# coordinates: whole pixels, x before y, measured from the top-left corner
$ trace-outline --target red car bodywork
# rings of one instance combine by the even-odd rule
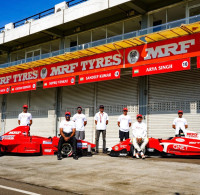
[[[196,156],[200,155],[200,139],[187,138],[183,137],[175,137],[169,140],[166,140],[150,138],[149,141],[148,145],[147,147],[151,149],[151,148],[157,150],[157,151],[178,156]]]
[[[28,154],[32,154],[49,155],[53,155],[58,151],[58,147],[59,137],[54,136],[56,137],[51,138],[51,137],[47,138],[38,136],[30,136],[30,130],[29,126],[20,126],[8,132],[1,136],[0,137],[0,148],[2,153],[9,153]],[[95,148],[95,144],[90,143],[86,141],[81,140],[77,140],[77,149],[87,149],[90,144],[91,148]]]
[[[155,152],[159,152],[162,154],[168,154],[178,156],[200,156],[200,135],[194,132],[190,132],[188,131],[185,136],[186,137],[174,137],[170,139],[161,139],[149,138],[149,142],[147,145],[147,153],[152,156]],[[132,154],[131,148],[132,146],[131,139],[128,139],[112,147],[110,153],[111,156],[125,156],[131,153]]]

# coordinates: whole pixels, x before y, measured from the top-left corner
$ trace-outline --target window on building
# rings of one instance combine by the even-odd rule
[[[186,14],[186,8],[185,4],[181,4],[183,5],[178,5],[170,8],[168,9],[167,10],[167,17],[168,15],[167,21],[169,22],[185,18],[186,17],[185,12]]]
[[[161,10],[150,15],[149,18],[149,22],[150,26],[157,26],[159,27],[155,27],[153,30],[153,32],[160,31],[160,30],[164,30],[166,28],[159,25],[166,23],[167,21],[166,15],[167,17],[166,9],[163,10]]]
[[[78,45],[81,45],[82,44],[91,42],[91,31],[86,31],[88,32],[85,32],[78,34]]]
[[[25,59],[25,50],[22,50],[17,52],[11,53],[11,62],[12,62]]]
[[[48,43],[42,44],[41,47],[41,53],[43,54],[50,53],[50,49],[51,45],[50,42]]]
[[[23,51],[19,51],[17,54],[17,59],[20,60],[25,59],[25,50],[21,50]]]
[[[107,37],[110,37],[123,34],[123,22],[118,22],[120,23],[115,23],[107,26]]]
[[[41,53],[41,49],[37,49],[35,50],[26,52],[26,58],[35,57],[40,55]]]
[[[17,53],[11,53],[11,62],[17,61],[18,60],[18,56]]]
[[[189,9],[189,16],[193,16],[198,15],[200,14],[200,4],[193,6],[190,8]]]
[[[73,35],[73,36],[66,37],[65,40],[65,48],[67,48],[77,46],[78,42],[77,44],[77,35]]]
[[[58,39],[51,42],[51,52],[54,51],[58,51],[60,47],[60,40]]]
[[[92,31],[92,41],[96,41],[99,40],[107,38],[106,37],[106,27],[99,27],[101,28],[97,28]]]
[[[124,33],[132,32],[138,30],[142,29],[141,28],[141,17],[134,17],[136,18],[132,18],[128,20],[124,21]]]
[[[200,14],[200,0],[192,0],[194,1],[190,1],[189,0],[188,5],[189,16],[193,16],[198,15]]]
[[[6,54],[0,54],[0,64],[2,64],[7,63],[8,55]]]

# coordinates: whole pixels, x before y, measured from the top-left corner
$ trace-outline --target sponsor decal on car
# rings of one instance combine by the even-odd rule
[[[20,131],[13,131],[9,132],[9,134],[20,134],[22,132]]]
[[[185,140],[186,139],[178,138],[175,140],[178,142],[184,142]]]
[[[120,153],[119,156],[127,156],[127,153]]]
[[[52,144],[52,142],[50,141],[43,141],[43,144]]]
[[[193,138],[197,138],[198,137],[198,133],[187,133],[187,135],[186,133],[187,137]]]
[[[44,149],[44,152],[51,153],[52,151],[52,149]]]
[[[128,146],[126,145],[120,145],[120,148],[126,148]]]
[[[14,140],[15,135],[4,135],[6,136],[2,136],[2,140]]]
[[[88,144],[86,143],[77,143],[77,147],[79,148],[83,148],[88,147]]]
[[[188,147],[189,146],[183,145],[179,144],[181,145],[177,144],[175,144],[174,143],[173,148],[177,150],[181,150],[186,151]]]
[[[120,148],[117,146],[115,146],[114,149],[117,150]]]

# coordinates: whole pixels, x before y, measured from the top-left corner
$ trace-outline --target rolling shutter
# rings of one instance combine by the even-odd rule
[[[87,124],[85,128],[85,133],[86,137],[85,138],[87,141],[94,142],[94,127],[95,129],[94,122],[94,98],[95,92],[94,83],[89,83],[91,84],[84,84],[72,86],[63,87],[62,90],[62,104],[61,113],[59,121],[64,120],[64,114],[66,111],[70,111],[72,116],[77,112],[77,107],[80,106],[83,108],[83,113],[86,115],[87,119]]]
[[[188,122],[189,127],[188,130],[193,130],[199,132],[200,128],[200,70],[192,69],[192,70],[177,72],[155,75],[150,75],[148,81],[149,85],[148,96],[149,101],[148,110],[148,128],[149,136],[156,137],[164,138],[174,136],[175,131],[172,128],[173,119],[177,117],[177,110],[183,110],[184,114],[183,116]]]
[[[138,78],[132,78],[132,75],[124,75],[126,76],[121,76],[121,78],[116,80],[112,80],[104,82],[101,82],[97,83],[97,106],[103,104],[105,108],[105,112],[109,115],[109,123],[107,127],[107,147],[110,147],[119,142],[119,128],[117,125],[118,116],[122,114],[123,107],[128,107],[129,110],[128,115],[130,115],[132,119],[132,121],[135,121],[136,115],[138,112]],[[130,136],[132,132],[130,128]]]

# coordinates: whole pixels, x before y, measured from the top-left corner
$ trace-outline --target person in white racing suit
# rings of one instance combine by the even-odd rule
[[[186,128],[188,128],[188,124],[186,119],[181,116],[183,116],[183,112],[184,111],[180,110],[178,112],[178,117],[174,119],[172,126],[173,129],[175,129],[175,135],[176,137],[180,135],[179,131],[182,130],[184,134]]]
[[[80,140],[84,140],[85,138],[85,127],[87,123],[87,121],[86,117],[82,112],[82,107],[80,106],[78,107],[77,108],[77,113],[74,115],[72,120],[75,122],[76,132],[75,136],[77,140],[80,139]]]
[[[137,122],[133,123],[132,128],[133,138],[132,142],[133,140],[134,152],[135,156],[138,160],[141,156],[143,160],[144,159],[145,159],[144,151],[146,146],[148,142],[147,133],[147,127],[145,123],[143,121],[142,123],[143,117],[141,114],[138,114],[136,118],[137,118]]]
[[[24,104],[26,105],[23,105],[23,112],[18,115],[18,122],[19,126],[31,126],[32,124],[32,117],[31,113],[28,113],[28,105]]]
[[[118,124],[117,122],[119,129],[119,134],[120,142],[122,142],[125,138],[125,140],[129,138],[129,129],[131,126],[131,118],[128,114],[127,116],[128,110],[128,108],[123,108],[123,114],[118,117]]]

